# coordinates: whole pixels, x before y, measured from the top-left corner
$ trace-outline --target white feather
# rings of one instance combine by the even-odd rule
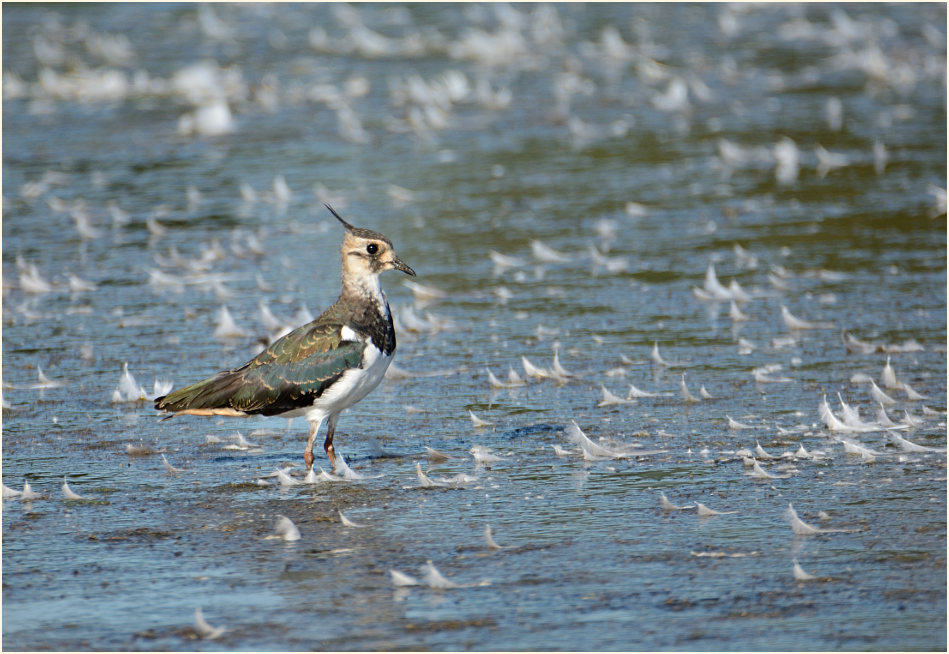
[[[240,338],[245,336],[246,332],[237,325],[227,306],[223,305],[217,315],[217,325],[213,334],[215,338],[220,339]]]
[[[163,453],[161,456],[163,462],[163,466],[167,472],[172,473],[179,473],[183,471],[182,469],[172,466],[168,461]]]
[[[200,637],[208,640],[212,640],[217,638],[225,632],[226,628],[222,626],[215,628],[213,627],[204,619],[201,608],[197,607],[195,610],[194,619],[195,631]]]
[[[789,329],[794,330],[821,329],[830,328],[834,327],[833,323],[809,321],[798,318],[791,313],[786,306],[782,304],[781,309],[782,318],[785,324]]]
[[[631,383],[629,385],[629,390],[627,395],[627,399],[641,398],[648,397],[657,397],[661,395],[659,393],[647,392],[640,389]]]
[[[720,515],[734,514],[738,511],[719,511],[711,509],[704,504],[696,501],[697,513],[699,516],[706,517]]]
[[[411,576],[394,569],[390,569],[389,571],[393,584],[398,587],[415,586],[419,585],[419,581]]]
[[[488,548],[494,550],[499,550],[503,548],[495,542],[492,536],[490,525],[486,525],[484,532],[484,537],[486,544]]]
[[[469,416],[475,428],[478,428],[495,425],[495,423],[482,419],[477,416],[471,411],[469,409]]]
[[[727,422],[729,429],[734,430],[742,430],[755,428],[753,426],[743,423],[736,421],[726,414]]]
[[[575,376],[563,368],[559,359],[559,352],[555,352],[555,353],[552,365],[552,371],[554,375],[560,378],[567,378]]]
[[[278,537],[283,539],[284,541],[291,542],[299,540],[302,537],[300,531],[292,520],[284,516],[278,516],[279,519],[275,527],[276,532]]]
[[[680,391],[681,395],[685,401],[692,403],[701,402],[700,398],[696,397],[692,395],[687,386],[685,380],[685,373],[682,373],[680,384]]]
[[[887,406],[895,405],[897,402],[880,389],[872,379],[870,380],[871,388],[870,393],[873,400]]]
[[[796,581],[808,581],[818,579],[818,577],[814,575],[808,573],[803,570],[796,559],[793,559],[793,576]]]
[[[666,496],[663,491],[660,491],[660,508],[666,512],[678,511],[690,509],[696,507],[693,505],[681,506],[673,504]]]
[[[62,491],[65,498],[69,500],[81,500],[86,498],[76,493],[69,487],[68,483],[64,477],[64,482],[62,486]]]
[[[886,389],[897,389],[901,387],[901,385],[898,381],[894,370],[890,364],[890,357],[887,356],[885,365],[883,368],[881,376],[881,382]]]
[[[342,524],[347,527],[354,528],[361,528],[365,526],[365,525],[354,522],[347,517],[340,511],[338,509],[338,513]]]
[[[430,587],[436,589],[449,589],[459,587],[457,583],[451,581],[445,578],[439,570],[432,564],[430,559],[422,568],[424,573],[423,578],[424,582]]]
[[[609,449],[599,445],[590,440],[580,429],[575,421],[572,420],[570,425],[567,426],[565,433],[569,441],[580,446],[585,456],[589,458],[614,458],[617,453]]]
[[[539,261],[545,263],[565,263],[571,260],[569,256],[557,251],[538,240],[532,240],[531,245],[532,255]]]
[[[606,386],[601,385],[602,399],[597,406],[602,407],[625,404],[629,404],[633,402],[632,400],[622,398],[614,394],[605,387]]]
[[[37,492],[33,491],[29,483],[25,481],[23,489],[20,494],[21,501],[29,501],[34,500],[40,498],[40,496]]]
[[[794,534],[799,536],[806,535],[811,535],[821,533],[821,529],[812,526],[806,523],[799,518],[791,503],[790,502],[787,509],[786,509],[784,514],[790,525]]]
[[[493,454],[489,448],[483,446],[475,445],[469,451],[472,455],[476,463],[485,465],[502,461],[503,458]]]
[[[521,358],[522,365],[526,376],[541,379],[551,378],[552,374],[549,370],[537,367],[525,357],[523,355]]]

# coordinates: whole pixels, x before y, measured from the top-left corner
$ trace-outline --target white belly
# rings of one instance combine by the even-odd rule
[[[361,367],[348,370],[329,388],[316,400],[311,408],[304,410],[307,420],[322,420],[326,415],[336,414],[350,407],[361,400],[370,392],[377,387],[384,377],[393,357],[385,354],[373,347],[367,347],[364,354]]]

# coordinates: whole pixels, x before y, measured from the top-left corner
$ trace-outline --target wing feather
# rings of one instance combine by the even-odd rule
[[[342,324],[317,320],[294,330],[274,343],[254,358],[238,368],[220,372],[209,378],[155,400],[155,409],[174,412],[199,409],[229,409],[246,414],[276,415],[298,408],[308,406],[348,369],[361,365],[364,343],[342,340]]]

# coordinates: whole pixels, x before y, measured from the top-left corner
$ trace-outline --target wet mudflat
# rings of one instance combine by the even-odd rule
[[[4,6],[3,81],[3,648],[10,650],[531,650],[944,650],[946,646],[946,425],[945,8],[937,5],[841,6],[120,5],[107,7]],[[282,327],[301,324],[337,297],[341,231],[323,201],[355,224],[384,232],[419,275],[414,286],[393,272],[381,279],[396,317],[400,345],[389,380],[340,419],[336,442],[352,472],[308,481],[301,463],[307,425],[280,419],[158,419],[147,398],[247,361]]]

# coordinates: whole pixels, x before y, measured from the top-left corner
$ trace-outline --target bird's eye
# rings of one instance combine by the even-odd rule
[[[375,255],[378,251],[378,245],[375,243],[371,243],[366,246],[366,250],[368,254],[373,255]]]

